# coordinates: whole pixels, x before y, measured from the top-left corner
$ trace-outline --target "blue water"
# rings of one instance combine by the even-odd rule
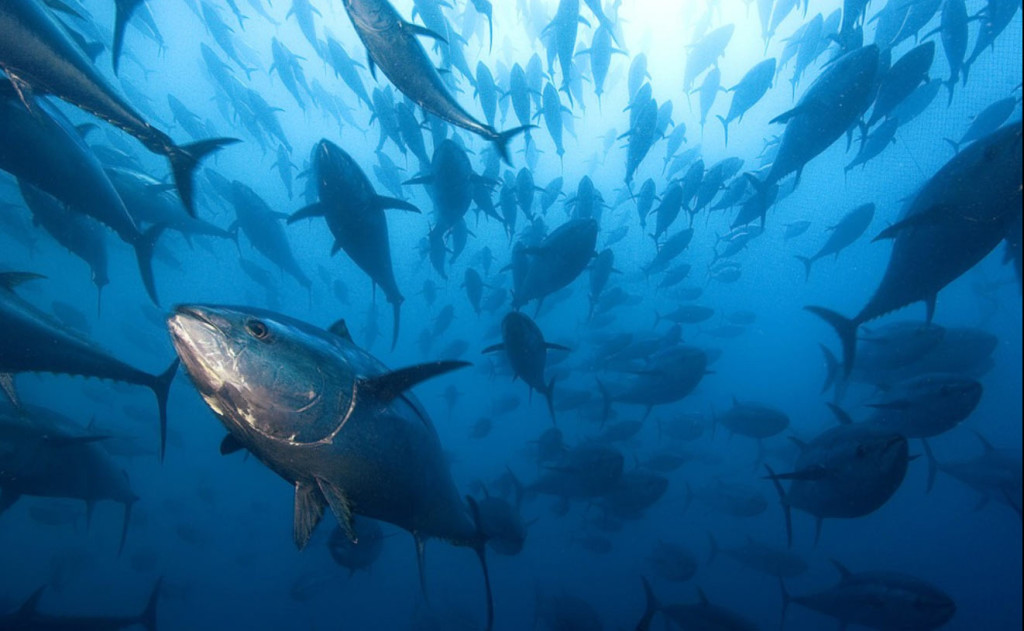
[[[618,445],[628,470],[658,451],[700,456],[668,475],[668,491],[642,515],[609,533],[597,527],[602,508],[578,500],[562,515],[550,495],[526,499],[521,511],[530,533],[520,556],[489,555],[498,629],[552,628],[543,612],[550,598],[572,594],[591,604],[605,629],[634,628],[645,606],[640,577],[649,577],[662,603],[698,603],[698,587],[712,601],[770,630],[780,623],[779,582],[722,556],[709,563],[708,533],[728,549],[751,538],[785,547],[784,519],[772,484],[763,478],[762,459],[784,470],[794,459],[790,435],[808,439],[836,424],[820,388],[826,373],[819,342],[839,352],[834,332],[801,308],[816,303],[853,315],[874,291],[889,259],[890,246],[870,239],[898,219],[903,202],[954,155],[944,138],[960,138],[976,114],[998,99],[1021,94],[1021,18],[1019,9],[991,49],[981,53],[948,106],[945,86],[923,114],[897,131],[894,143],[860,169],[842,170],[856,153],[841,139],[805,167],[797,190],[768,210],[765,232],[735,257],[743,275],[731,284],[711,282],[705,272],[736,211],[704,211],[695,218],[693,243],[676,261],[693,265],[686,285],[704,289],[697,303],[716,309],[713,319],[681,328],[684,342],[721,353],[693,394],[645,415],[642,406],[614,404],[615,421],[646,419],[638,436]],[[293,489],[253,458],[218,454],[224,430],[183,373],[172,388],[167,456],[160,464],[152,396],[144,389],[63,376],[26,374],[16,378],[21,400],[137,438],[149,453],[119,460],[138,496],[124,552],[117,555],[122,507],[100,502],[88,527],[82,502],[26,497],[0,517],[0,606],[12,609],[43,584],[42,611],[65,613],[130,613],[140,610],[156,579],[161,576],[160,629],[482,629],[484,597],[474,553],[433,540],[427,546],[428,606],[420,592],[412,537],[387,524],[384,550],[370,571],[352,574],[334,564],[325,546],[335,521],[329,514],[301,553],[291,541]],[[543,399],[478,352],[500,340],[499,324],[508,306],[476,316],[461,285],[466,267],[475,266],[490,287],[511,288],[509,240],[501,223],[476,212],[467,213],[470,241],[442,279],[418,250],[432,223],[432,202],[421,186],[407,186],[405,196],[424,212],[387,211],[395,273],[404,296],[401,336],[391,351],[391,309],[344,253],[330,256],[332,238],[321,220],[287,226],[291,249],[313,286],[309,292],[255,251],[250,243],[166,235],[162,243],[181,265],[155,264],[162,311],[177,303],[226,303],[268,308],[324,327],[344,317],[356,341],[392,368],[445,357],[445,348],[460,339],[475,366],[416,387],[451,460],[451,475],[463,494],[512,470],[528,484],[542,472],[530,454],[531,441],[552,425]],[[687,127],[685,150],[698,146],[707,166],[737,155],[754,171],[765,140],[784,128],[768,121],[794,105],[791,59],[765,97],[731,127],[728,147],[715,115],[728,112],[729,94],[719,93],[702,131],[697,95],[683,90],[683,70],[692,41],[721,24],[737,27],[718,65],[723,88],[732,87],[758,60],[781,54],[789,36],[819,13],[828,17],[842,2],[812,0],[788,14],[767,46],[762,38],[757,2],[686,0],[667,2],[624,0],[618,10],[622,55],[614,54],[600,105],[588,80],[570,108],[575,135],[564,131],[565,155],[560,159],[542,118],[531,134],[538,155],[531,169],[539,187],[561,176],[568,198],[587,174],[605,200],[597,249],[615,228],[629,226],[625,239],[613,245],[617,271],[609,283],[641,298],[639,304],[618,307],[603,331],[588,323],[588,273],[573,281],[569,297],[536,318],[546,338],[572,348],[566,360],[548,368],[562,390],[587,390],[598,400],[595,377],[615,381],[594,356],[600,335],[650,335],[655,317],[682,304],[639,271],[655,254],[654,242],[639,225],[634,203],[623,195],[627,141],[605,142],[629,129],[627,77],[631,59],[646,53],[654,99],[673,102],[672,120]],[[235,77],[276,107],[299,171],[307,169],[310,148],[326,137],[356,158],[382,194],[389,194],[372,174],[380,126],[305,40],[285,0],[240,2],[244,30],[222,0],[147,3],[164,44],[142,34],[138,15],[128,26],[119,80],[111,74],[109,53],[100,54],[96,67],[113,83],[129,84],[151,101],[133,101],[146,117],[179,141],[188,137],[172,120],[166,96],[171,93],[223,135],[243,139],[208,160],[207,167],[253,188],[276,212],[290,214],[305,205],[301,176],[291,199],[273,167],[277,141],[263,149],[233,114],[222,115],[198,48],[202,41],[226,59],[189,5],[216,6],[252,71],[250,78],[230,61]],[[827,588],[839,580],[831,558],[855,571],[900,571],[927,581],[954,598],[957,610],[946,629],[1018,629],[1022,623],[1021,520],[999,497],[980,507],[978,493],[941,472],[930,494],[924,455],[912,461],[901,487],[883,507],[864,518],[827,520],[815,545],[813,517],[794,511],[794,547],[811,569],[785,585],[795,596]],[[162,371],[175,352],[153,315],[129,248],[108,233],[111,279],[99,309],[88,266],[32,224],[10,177],[0,174],[1,211],[35,238],[29,244],[9,227],[0,232],[0,269],[33,271],[48,278],[18,287],[18,294],[46,311],[55,299],[75,306],[88,320],[91,337],[117,357],[150,371]],[[1000,448],[1021,451],[1021,304],[1018,280],[1000,248],[940,293],[934,321],[943,327],[980,327],[998,338],[980,404],[963,424],[929,442],[941,462],[962,461],[983,452],[975,431]],[[464,31],[468,1],[441,9],[463,39],[470,69],[482,61],[507,85],[507,68],[546,53],[538,34],[557,9],[555,0],[494,3],[494,49],[488,50],[486,19]],[[349,106],[354,123],[341,125],[312,106],[302,110],[270,69],[272,36],[299,55],[308,81],[315,79]],[[734,398],[777,407],[791,418],[788,431],[758,443],[711,425]],[[868,231],[839,255],[818,261],[808,282],[794,256],[814,253],[843,213],[867,201],[878,206]],[[722,481],[750,485],[768,506],[748,519],[722,515],[688,496]],[[687,547],[700,564],[694,578],[678,584],[657,577],[649,558],[659,540]],[[312,0],[318,34],[330,33],[360,62],[365,52],[338,0]],[[114,128],[97,121],[88,142],[124,148],[160,179],[167,164]],[[559,411],[559,426],[570,446],[601,433],[600,418],[592,411]],[[235,215],[200,174],[198,215],[223,228]],[[659,437],[658,422],[695,413],[705,431],[691,442]],[[658,140],[636,172],[633,189],[650,176],[662,192],[665,140]],[[787,614],[786,629],[831,628],[835,621],[793,604]],[[37,523],[30,509],[57,503],[82,512],[72,524]],[[454,307],[455,322],[424,349],[419,340],[445,304]],[[741,310],[757,317],[733,340],[708,333]],[[275,286],[267,292],[242,273],[238,253],[270,272]],[[482,115],[471,84],[455,69],[456,99],[474,116]],[[106,42],[113,19],[109,1],[84,1]],[[843,403],[855,418],[867,417],[871,389],[858,385]],[[832,58],[832,46],[812,63],[794,89],[797,99]],[[460,130],[476,172],[484,171],[486,142]],[[420,165],[389,140],[383,150],[412,179]],[[577,45],[586,48],[598,23],[582,2]],[[867,326],[925,318],[920,302]],[[563,196],[542,217],[549,230],[569,219]],[[949,77],[941,43],[935,35],[936,53],[929,74],[934,81]],[[511,143],[513,174],[528,162],[521,136]],[[868,4],[865,42],[871,41],[882,0]],[[811,221],[807,234],[785,241],[785,223]],[[471,439],[470,430],[482,416],[494,419],[489,436]],[[498,130],[519,125],[508,103],[499,108]],[[438,284],[438,299],[429,306],[420,290],[428,279]],[[611,549],[600,554],[584,545],[593,535],[608,539]],[[485,245],[496,257],[488,275],[477,261]],[[368,92],[388,82],[359,69]],[[512,396],[519,405],[498,416],[493,403]],[[463,394],[450,410],[442,394],[453,384]],[[940,25],[941,9],[917,33],[921,38]],[[60,107],[77,123],[94,120],[62,103]],[[912,36],[893,50],[894,60],[916,45]],[[332,289],[337,278],[348,288],[344,304]],[[251,5],[260,3],[279,24],[268,23]],[[972,52],[979,24],[970,23],[967,53]],[[394,3],[408,20],[413,2]],[[668,233],[688,226],[684,211]],[[986,3],[967,0],[972,16]],[[585,55],[576,61],[589,77]],[[552,81],[563,80],[556,61]],[[915,439],[909,453],[924,453]]]

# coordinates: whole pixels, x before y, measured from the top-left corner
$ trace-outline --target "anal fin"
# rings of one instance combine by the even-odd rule
[[[353,514],[351,504],[341,488],[335,484],[321,478],[316,478],[317,484],[322,494],[338,521],[340,526],[344,530],[350,541],[354,544],[358,543],[358,539],[353,522]]]

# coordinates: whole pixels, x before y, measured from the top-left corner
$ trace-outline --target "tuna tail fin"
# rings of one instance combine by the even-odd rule
[[[717,541],[711,532],[709,530],[708,535],[710,551],[708,559],[706,564],[709,565],[716,559],[720,551]]]
[[[136,618],[136,624],[142,626],[149,631],[156,631],[157,607],[163,578],[161,576],[154,586],[146,606],[142,613]]]
[[[478,557],[483,574],[486,597],[487,617],[486,631],[490,631],[493,629],[494,617],[494,610],[492,590],[488,567],[486,559],[486,545],[487,537],[482,529],[479,508],[475,500],[471,497],[467,495],[466,500],[469,505],[477,532],[477,537],[473,547]]]
[[[170,387],[175,377],[179,366],[180,360],[176,358],[162,374],[152,376],[151,382],[148,385],[155,395],[157,400],[159,413],[160,431],[160,460],[163,461],[166,447],[167,425],[167,407]]]
[[[951,106],[954,96],[954,90],[957,82],[955,76],[951,76],[948,81],[944,82],[948,90],[948,98],[947,107]]]
[[[844,376],[848,376],[851,372],[855,360],[856,344],[856,335],[859,324],[856,320],[852,320],[826,308],[808,305],[805,309],[821,318],[834,328],[842,343],[843,353],[843,364]]]
[[[180,197],[190,217],[196,217],[193,195],[193,180],[194,172],[205,157],[223,147],[241,141],[234,138],[212,138],[181,146],[172,144],[163,151],[171,163],[174,181]]]
[[[938,462],[929,444],[926,439],[922,439],[922,445],[926,456],[928,467],[926,492],[930,492],[933,488],[938,469]]]
[[[547,404],[548,410],[552,420],[553,425],[557,427],[553,398],[554,392],[555,378],[552,377],[543,393]]]
[[[122,48],[125,29],[128,22],[132,14],[139,5],[142,4],[143,0],[115,0],[116,9],[115,23],[112,46],[112,61],[114,74],[117,75],[119,68],[119,59]]]
[[[782,599],[782,604],[780,624],[780,630],[784,629],[786,615],[790,604],[792,602],[792,598],[785,586],[783,579],[779,576],[779,583]]]
[[[144,232],[138,233],[131,238],[130,244],[134,249],[141,278],[147,293],[154,305],[159,305],[152,265],[155,247],[158,240],[165,229],[164,224],[157,224],[149,227]]]
[[[511,165],[507,146],[510,140],[521,133],[527,132],[529,129],[536,128],[536,125],[525,125],[505,131],[497,133],[491,140],[496,150],[503,161],[507,164]]]
[[[786,527],[788,547],[792,548],[792,525],[791,510],[785,496],[785,492],[782,487],[780,479],[773,470],[770,465],[765,464],[765,469],[768,471],[769,477],[772,481],[779,496],[784,513]]]
[[[811,271],[813,263],[814,262],[812,258],[796,255],[795,258],[800,261],[804,265],[805,269],[805,282],[809,281],[809,278]]]
[[[721,123],[723,127],[724,133],[724,144],[727,148],[728,142],[728,126],[729,122],[724,117],[720,115],[715,115]]]
[[[821,391],[823,393],[836,384],[838,372],[840,367],[839,361],[835,356],[830,349],[822,344],[819,344],[824,356],[827,366],[827,375]]]

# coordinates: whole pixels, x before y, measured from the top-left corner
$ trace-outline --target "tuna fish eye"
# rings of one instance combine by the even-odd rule
[[[247,332],[258,340],[263,340],[267,338],[270,332],[268,326],[263,322],[259,320],[249,320],[245,325]]]

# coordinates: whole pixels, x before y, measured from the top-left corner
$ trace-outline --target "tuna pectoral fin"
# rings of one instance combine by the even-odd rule
[[[841,341],[843,350],[843,367],[845,377],[850,374],[855,360],[856,346],[857,341],[856,335],[859,322],[849,319],[831,310],[816,306],[808,306],[804,309],[824,319],[835,330]]]
[[[645,577],[641,577],[645,595],[645,609],[641,618],[636,627],[637,630],[648,630],[655,615],[660,610],[661,606],[649,582]]]
[[[112,58],[114,74],[117,75],[119,67],[119,58],[123,43],[124,34],[127,23],[135,9],[144,1],[142,0],[115,0],[116,8],[115,22],[112,46]]]
[[[179,359],[175,359],[165,371],[159,375],[153,375],[148,385],[156,397],[158,406],[160,429],[160,460],[163,461],[166,448],[167,424],[167,407],[170,387],[176,375],[180,361]]]
[[[940,204],[902,220],[890,226],[877,235],[872,242],[888,239],[894,239],[905,230],[932,225],[936,225],[949,215],[946,206]]]
[[[171,164],[173,177],[180,197],[189,215],[196,217],[193,195],[193,175],[201,160],[210,154],[229,144],[240,142],[237,138],[214,138],[180,146],[172,145],[164,150]]]
[[[379,402],[388,403],[402,395],[405,391],[426,380],[460,368],[471,366],[469,362],[450,360],[445,360],[415,365],[379,375],[362,379],[357,384],[357,390],[360,395],[371,397]]]
[[[295,486],[293,533],[293,538],[298,549],[303,549],[308,542],[313,531],[322,518],[324,510],[328,503],[317,483],[298,481]]]
[[[546,349],[551,350],[571,351],[571,348],[559,344],[547,342],[545,345]]]
[[[303,219],[307,219],[325,216],[326,212],[324,207],[320,202],[316,202],[306,206],[289,216],[285,222],[289,225]]]
[[[163,577],[159,578],[154,586],[146,606],[142,613],[136,619],[136,624],[140,625],[149,631],[156,631],[157,608]]]
[[[486,630],[489,631],[493,628],[494,614],[493,598],[488,566],[486,560],[486,536],[482,529],[479,508],[475,500],[467,495],[466,499],[469,504],[477,534],[473,547],[478,557],[481,567],[483,575],[486,598],[487,618]]]
[[[930,492],[933,488],[936,477],[939,467],[939,465],[927,440],[922,439],[922,444],[928,464],[926,492]]]
[[[801,470],[788,473],[778,474],[773,474],[766,479],[774,480],[790,480],[813,481],[821,480],[829,475],[829,470],[824,467],[818,466],[811,466]]]
[[[769,121],[769,124],[784,124],[801,113],[803,108],[800,105],[777,116]]]
[[[553,425],[557,426],[553,398],[554,392],[555,378],[552,378],[543,392],[552,421]]]
[[[164,224],[158,224],[150,227],[144,232],[135,234],[130,243],[134,249],[141,278],[147,293],[154,305],[159,305],[152,265],[155,247],[158,240],[165,228]]]
[[[768,478],[772,481],[779,496],[781,505],[784,512],[788,547],[792,548],[792,528],[791,509],[785,495],[785,492],[778,477],[770,466],[766,464],[765,467],[768,473]]]
[[[432,30],[422,26],[409,22],[403,22],[402,27],[417,35],[427,37],[440,41],[447,45],[449,43],[446,38]]]
[[[229,455],[245,449],[245,446],[232,434],[227,434],[220,444],[219,451],[221,455]]]
[[[124,506],[124,511],[121,536],[118,551],[118,557],[122,553],[126,539],[129,527],[132,511],[135,500],[126,502]]]
[[[499,133],[491,139],[499,156],[507,164],[511,164],[508,152],[507,146],[510,140],[521,133],[527,132],[530,129],[538,127],[535,125],[524,125]]]
[[[14,381],[14,375],[11,373],[0,373],[0,388],[6,396],[15,407],[20,407],[20,403]]]
[[[786,616],[789,606],[792,601],[792,598],[785,586],[784,581],[781,577],[778,578],[782,599],[782,604],[780,624],[780,629],[784,629]]]
[[[401,310],[402,299],[400,295],[398,299],[392,302],[393,318],[393,334],[391,348],[392,352],[395,349],[400,330]]]
[[[502,343],[497,344],[493,345],[487,347],[480,352],[483,354],[487,354],[489,353],[501,351],[505,349],[505,345]]]
[[[826,403],[835,416],[838,422],[842,425],[853,425],[853,420],[845,410],[838,405],[831,403]]]
[[[376,206],[380,209],[398,209],[416,213],[421,213],[420,209],[412,204],[404,200],[396,198],[384,196],[377,196],[375,200]]]
[[[4,272],[0,274],[0,287],[9,291],[22,284],[29,281],[39,279],[45,279],[46,276],[30,272]]]
[[[321,492],[326,499],[340,526],[344,531],[346,535],[353,544],[358,544],[358,539],[353,522],[353,514],[350,503],[342,489],[335,484],[326,480],[320,478],[316,478],[317,484]]]

